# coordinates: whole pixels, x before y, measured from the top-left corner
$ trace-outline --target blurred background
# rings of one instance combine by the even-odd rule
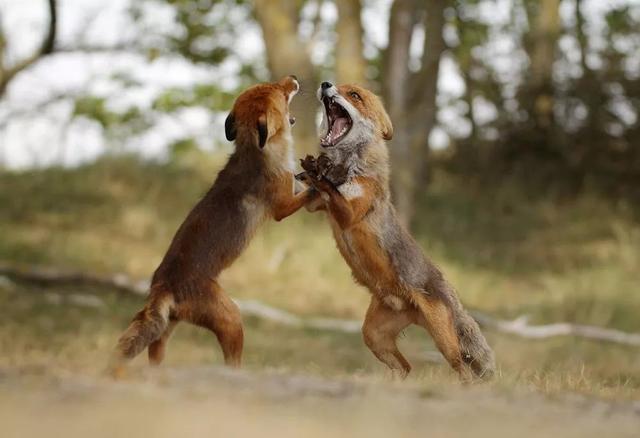
[[[528,326],[563,322],[640,333],[640,31],[640,3],[636,0],[217,0],[0,0],[0,367],[45,375],[68,371],[97,376],[113,344],[143,299],[109,287],[79,282],[44,282],[16,274],[16,269],[48,268],[53,272],[80,272],[106,276],[122,273],[137,281],[149,279],[182,219],[214,180],[232,146],[223,137],[223,122],[236,94],[251,84],[296,73],[303,87],[294,101],[296,156],[316,151],[317,85],[322,81],[362,83],[383,97],[396,131],[391,143],[393,197],[399,212],[429,256],[444,268],[468,308],[503,322],[526,316]],[[232,296],[273,306],[299,316],[362,320],[369,295],[353,283],[322,216],[301,212],[282,223],[263,227],[246,254],[223,275],[222,283]],[[638,346],[563,336],[534,340],[486,327],[507,386],[556,393],[574,392],[623,400],[640,398],[640,353]],[[251,370],[275,369],[333,376],[383,376],[385,371],[365,348],[358,333],[290,327],[248,315],[245,366]],[[216,343],[208,333],[181,326],[169,348],[167,365],[221,364]],[[446,367],[432,363],[432,342],[420,331],[412,331],[400,341],[414,366],[414,382],[454,381]]]

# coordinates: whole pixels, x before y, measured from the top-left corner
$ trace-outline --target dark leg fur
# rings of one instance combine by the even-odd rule
[[[461,347],[462,358],[471,368],[475,376],[482,379],[488,379],[492,377],[495,371],[495,361],[493,352],[487,343],[476,321],[463,309],[457,309],[455,320],[455,325],[456,331]]]
[[[453,328],[455,335],[457,339],[462,360],[471,370],[476,378],[488,379],[494,374],[495,368],[495,364],[493,352],[487,343],[477,323],[466,311],[463,307],[455,291],[447,281],[440,275],[434,275],[433,279],[428,285],[426,289],[431,292],[428,296],[431,300],[438,299],[447,307],[452,318]]]
[[[215,334],[220,344],[224,356],[225,364],[238,368],[241,364],[241,360],[243,347],[243,330],[241,314],[237,306],[225,293],[217,284],[213,286],[212,295],[212,300],[202,304],[198,309],[192,309],[189,317],[189,321],[197,325],[208,329]]]
[[[424,327],[430,334],[433,339],[436,346],[450,365],[459,375],[462,381],[467,381],[471,380],[470,372],[465,365],[461,353],[461,346],[455,332],[452,314],[450,309],[445,302],[438,298],[432,297],[420,292],[414,292],[413,300],[421,314],[418,320],[418,324]]]

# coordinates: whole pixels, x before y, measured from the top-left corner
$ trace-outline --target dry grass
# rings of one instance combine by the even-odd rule
[[[640,300],[637,268],[640,264],[640,226],[625,211],[615,211],[597,199],[585,197],[560,204],[544,199],[527,199],[510,187],[485,192],[464,187],[444,174],[438,174],[425,200],[417,226],[417,237],[425,249],[443,268],[458,288],[465,304],[505,317],[529,314],[535,322],[566,320],[640,332]],[[143,279],[155,268],[180,221],[214,177],[221,160],[199,160],[197,168],[138,163],[134,160],[107,160],[75,170],[52,169],[0,176],[0,259],[45,264],[104,272],[122,271]],[[56,369],[98,376],[114,341],[141,301],[109,291],[40,289],[30,285],[0,286],[0,366],[46,373]],[[265,226],[242,258],[223,275],[222,283],[232,296],[257,299],[302,315],[362,318],[368,302],[367,292],[354,285],[322,218],[303,212],[281,223]],[[624,400],[640,398],[640,352],[636,349],[565,338],[534,342],[488,333],[489,341],[495,348],[502,374],[491,386],[497,391],[516,388],[558,395],[568,391]],[[330,376],[381,376],[386,372],[365,348],[359,336],[288,329],[248,319],[245,364],[254,370],[274,368]],[[221,363],[216,343],[210,334],[186,326],[179,329],[169,348],[168,364],[174,366]],[[421,330],[410,329],[400,343],[414,365],[413,382],[455,381],[446,367],[434,366],[420,358],[433,344]],[[105,305],[94,309],[67,303],[69,294],[100,295]]]

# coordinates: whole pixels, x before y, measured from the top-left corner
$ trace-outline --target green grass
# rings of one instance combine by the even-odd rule
[[[640,296],[638,289],[640,258],[640,225],[624,209],[615,209],[598,198],[586,195],[561,202],[527,196],[511,184],[476,188],[439,170],[418,209],[415,235],[430,257],[442,267],[467,305],[505,318],[528,314],[534,322],[570,321],[640,332]],[[161,259],[175,230],[191,207],[212,182],[222,162],[219,157],[188,166],[141,163],[133,159],[107,159],[76,169],[48,169],[17,173],[0,173],[0,259],[20,263],[34,263],[106,273],[123,271],[137,278],[147,278]],[[322,216],[301,212],[281,223],[271,223],[262,228],[246,252],[221,278],[221,283],[231,296],[257,299],[302,315],[362,318],[369,300],[368,292],[354,284]],[[112,345],[142,301],[110,291],[41,288],[20,284],[0,290],[0,365],[16,367],[49,367],[99,373]],[[612,398],[640,398],[639,349],[566,338],[532,342],[488,331],[488,339],[495,349],[502,375],[494,385],[530,387],[547,392],[577,391]],[[279,368],[333,375],[385,375],[384,369],[367,350],[359,336],[285,328],[254,319],[246,319],[245,365],[250,368]],[[221,363],[216,341],[208,332],[185,326],[178,329],[167,359],[169,364]],[[454,380],[447,368],[426,363],[420,356],[433,345],[424,332],[410,328],[400,343],[415,367],[411,379]],[[69,293],[96,294],[104,299],[105,307],[94,309],[64,303]]]

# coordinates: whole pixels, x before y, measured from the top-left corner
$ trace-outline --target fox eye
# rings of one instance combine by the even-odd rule
[[[362,100],[360,95],[356,92],[355,91],[351,91],[350,93],[349,91],[349,96],[353,98],[361,101]]]

